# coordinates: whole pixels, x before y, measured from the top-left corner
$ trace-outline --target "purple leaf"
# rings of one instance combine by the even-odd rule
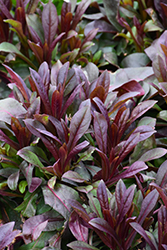
[[[79,4],[76,10],[75,15],[73,19],[73,21],[71,27],[72,30],[76,30],[75,29],[77,25],[80,20],[81,16],[83,15],[90,4],[91,2],[91,0],[82,0]]]
[[[156,247],[148,236],[145,231],[141,226],[141,225],[135,222],[130,222],[132,223],[129,223],[133,229],[141,235],[146,241],[150,246],[152,250],[157,250],[157,245]]]
[[[166,154],[167,152],[167,150],[163,148],[156,148],[149,150],[145,153],[137,160],[142,161],[144,161],[145,162],[160,158]],[[160,167],[158,170],[159,172]],[[157,176],[156,177],[157,179]]]
[[[167,184],[167,160],[165,161],[164,161],[158,169],[158,171],[156,177],[156,183],[158,186],[163,187]]]
[[[105,91],[104,100],[105,100],[108,94],[110,83],[109,73],[106,69],[100,76],[97,80],[96,87],[101,86],[103,87]]]
[[[45,40],[47,41],[48,46],[50,46],[56,34],[58,25],[58,21],[57,10],[54,4],[50,1],[45,5],[42,14],[42,24],[44,31],[45,36]]]
[[[51,106],[49,101],[48,94],[45,87],[44,82],[42,78],[40,76],[35,70],[31,69],[30,70],[31,77],[35,85],[40,97],[41,97],[43,104],[44,105],[46,114],[52,115],[51,114]]]
[[[59,69],[57,78],[58,86],[59,91],[61,91],[65,86],[66,81],[69,68],[69,62],[67,62]]]
[[[44,197],[45,203],[49,205],[62,215],[64,218],[68,219],[71,212],[71,206],[68,201],[68,199],[79,199],[78,194],[78,192],[70,187],[66,186],[62,184],[56,184],[56,185],[55,189],[51,189],[49,186],[45,186],[42,188]]]
[[[134,190],[135,192],[136,185],[131,185],[125,192],[122,198],[121,202],[120,211],[119,215],[117,219],[117,225],[119,225],[125,217],[125,216],[129,210],[132,204],[133,199],[134,195]]]
[[[144,199],[142,203],[142,204],[141,208],[140,213],[137,219],[137,224],[138,222],[141,226],[142,225],[147,216],[148,216],[153,209],[157,203],[157,202],[159,195],[159,194],[156,189],[152,191],[144,198]],[[125,244],[126,249],[128,249],[132,243],[133,240],[136,234],[134,231],[132,231],[127,240]]]
[[[95,111],[94,114],[94,127],[95,137],[99,148],[102,152],[106,154],[107,150],[107,134],[108,124],[104,116],[101,114]]]
[[[25,98],[27,102],[28,102],[30,98],[30,94],[31,92],[27,87],[25,83],[20,76],[16,73],[9,67],[7,65],[3,65],[7,70],[11,77],[13,82],[15,82],[16,85],[19,89]]]
[[[71,231],[77,240],[80,241],[87,242],[88,238],[88,228],[86,227],[82,224],[82,220],[76,212],[74,211],[71,215],[69,222],[69,227]]]
[[[145,113],[147,111],[155,105],[157,101],[151,100],[148,100],[144,101],[139,104],[134,108],[131,114],[130,120],[130,124]]]
[[[83,136],[89,127],[91,120],[90,102],[91,101],[87,101],[86,104],[86,106],[81,107],[74,115],[71,120],[70,126],[69,131],[70,129],[70,134],[69,141],[67,145],[69,152],[74,148],[77,143],[79,139]]]
[[[137,161],[133,163],[128,169],[123,172],[118,174],[118,175],[113,177],[113,179],[112,177],[110,182],[109,180],[110,185],[114,183],[120,179],[123,179],[133,177],[133,176],[141,171],[145,170],[149,167],[142,161]]]
[[[74,241],[66,245],[69,247],[74,250],[98,250],[98,248],[92,246],[82,241]]]
[[[48,137],[43,135],[37,130],[40,129],[44,130],[45,129],[43,125],[39,122],[35,120],[31,119],[27,119],[24,121],[27,127],[30,131],[31,133],[40,138],[48,149],[52,154],[56,160],[59,158],[58,154],[58,150],[55,144],[56,143],[53,143],[52,139],[46,138]]]
[[[121,210],[121,205],[122,207],[121,202],[122,204],[123,197],[126,191],[126,187],[123,181],[121,180],[123,179],[120,179],[117,184],[116,187],[115,192],[115,196],[119,212],[120,214]]]
[[[68,201],[70,205],[75,211],[84,221],[89,222],[90,219],[89,216],[84,207],[82,207],[82,205],[76,200],[68,199]]]
[[[24,118],[27,112],[25,108],[23,107],[21,103],[20,103],[16,100],[12,98],[7,98],[0,100],[0,111],[1,115],[0,116],[0,120],[5,122],[9,124],[11,124],[11,118],[13,117],[20,118]]]
[[[155,183],[151,183],[150,186],[152,186],[156,188],[156,189],[159,193],[159,194],[163,201],[167,209],[167,197],[165,193],[165,189],[164,191],[163,188],[162,188]]]
[[[15,142],[9,138],[6,134],[5,135],[1,129],[0,130],[0,140],[8,144],[15,149],[18,150],[20,149],[20,145],[16,142]]]
[[[31,181],[31,183],[29,187],[29,192],[32,193],[41,185],[42,181],[43,180],[37,177],[33,177]]]
[[[119,242],[118,236],[117,235],[113,228],[109,225],[107,221],[106,221],[102,218],[93,218],[95,219],[91,219],[89,222],[90,225],[94,228],[106,233],[112,237],[117,244],[120,249],[121,250],[122,248]],[[108,246],[111,247],[111,245],[108,241]]]
[[[0,226],[0,249],[2,249],[2,250],[9,246],[11,244],[12,244],[16,237],[19,235],[21,231],[19,230],[15,230],[13,231],[14,226],[15,222],[13,221],[14,222],[10,222]]]
[[[102,211],[105,210],[109,210],[109,204],[107,192],[106,187],[103,180],[101,180],[98,186],[97,191],[97,197],[100,203],[102,210]]]

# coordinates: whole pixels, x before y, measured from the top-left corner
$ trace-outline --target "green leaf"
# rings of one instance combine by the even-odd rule
[[[33,216],[35,216],[36,210],[36,202],[38,195],[37,193],[33,193],[31,194],[28,192],[27,192],[25,200],[17,207],[15,209],[16,211],[21,212],[24,217],[28,217],[29,218]]]
[[[2,42],[0,45],[0,51],[10,53],[14,53],[18,56],[23,60],[29,64],[30,66],[36,70],[37,70],[36,66],[25,56],[12,44],[7,42]]]
[[[81,241],[74,241],[70,243],[68,245],[66,245],[74,250],[97,250],[99,249],[90,245],[85,242]]]
[[[18,151],[17,155],[18,155],[25,160],[33,165],[37,166],[41,168],[45,167],[44,166],[36,155],[36,154],[30,151],[28,146],[28,150],[26,147]]]

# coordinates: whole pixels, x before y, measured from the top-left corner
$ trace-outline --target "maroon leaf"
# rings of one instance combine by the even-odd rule
[[[45,36],[45,40],[47,41],[48,46],[50,46],[56,34],[58,25],[58,21],[57,10],[54,4],[50,1],[45,5],[42,14],[42,23],[44,31]]]
[[[70,134],[69,141],[67,145],[69,152],[73,149],[80,138],[82,137],[89,127],[91,120],[90,104],[90,100],[89,100],[85,103],[86,105],[80,108],[75,114],[72,118],[71,121],[69,131],[70,129]]]
[[[30,97],[31,93],[31,92],[27,87],[25,83],[20,76],[16,73],[9,67],[7,65],[3,65],[7,70],[11,77],[13,82],[14,82],[19,89],[23,95],[27,102],[29,102]]]
[[[157,246],[154,245],[153,241],[151,241],[151,240],[148,236],[145,231],[141,226],[141,225],[136,222],[131,222],[130,224],[132,228],[142,236],[150,246],[152,250],[157,250]]]
[[[102,152],[106,154],[107,150],[107,134],[108,124],[104,116],[101,114],[95,111],[94,114],[94,127],[95,137],[99,148]]]
[[[100,203],[102,210],[107,210],[105,209],[109,210],[109,204],[108,197],[105,184],[104,184],[103,180],[101,180],[98,186],[97,191],[97,197]]]
[[[123,197],[126,191],[126,187],[123,181],[121,180],[123,179],[120,179],[117,184],[116,187],[115,192],[115,196],[119,212],[120,214],[121,210],[121,206],[122,208],[121,202],[122,204]]]
[[[117,225],[119,225],[122,221],[129,210],[132,204],[133,199],[134,195],[134,190],[135,192],[136,185],[131,185],[125,192],[122,198],[121,202],[120,211],[117,221]]]
[[[71,215],[69,222],[69,227],[71,231],[77,240],[80,241],[87,242],[88,236],[88,228],[86,227],[82,224],[82,220],[75,211],[74,211]]]
[[[0,140],[3,141],[8,144],[15,149],[18,150],[20,149],[20,145],[16,142],[15,142],[8,137],[4,132],[3,134],[3,132],[0,128]]]
[[[110,185],[114,183],[120,179],[123,179],[133,177],[133,176],[141,171],[145,170],[149,167],[143,162],[141,161],[137,161],[133,163],[128,169],[121,173],[120,173],[116,176],[111,179],[111,181],[109,181]]]
[[[156,184],[161,187],[164,187],[167,183],[167,160],[163,162],[159,168],[156,176]]]
[[[82,0],[79,4],[76,10],[75,15],[73,19],[73,21],[71,27],[72,30],[76,30],[75,29],[77,25],[80,20],[81,16],[83,15],[90,4],[91,2],[91,0]]]
[[[145,101],[144,101],[139,104],[137,104],[139,105],[135,107],[131,114],[130,120],[130,124],[131,123],[141,116],[147,111],[155,105],[157,101],[151,100],[147,100]]]
[[[156,188],[156,189],[159,193],[159,194],[163,201],[167,209],[167,197],[165,193],[165,190],[164,190],[159,186],[155,183],[151,183],[150,186],[152,186]]]
[[[106,221],[102,218],[93,218],[95,219],[91,219],[89,222],[89,223],[92,227],[97,229],[110,235],[114,240],[117,244],[120,249],[121,250],[122,250],[122,248],[119,242],[119,240],[116,234],[116,233],[112,227],[110,227],[110,226],[107,221]],[[110,245],[109,241],[107,245],[110,247],[111,247],[111,243]]]
[[[138,222],[141,226],[142,224],[146,218],[153,209],[157,203],[157,202],[159,195],[159,194],[155,188],[154,190],[149,193],[144,199],[142,203],[142,204],[141,208],[140,213],[137,219],[137,224]],[[128,249],[132,243],[133,240],[135,236],[136,235],[134,231],[132,231],[125,244],[125,247]]]
[[[84,221],[89,222],[90,219],[88,213],[86,212],[85,208],[82,207],[82,206],[78,201],[74,200],[68,199],[68,201],[70,205],[75,211]]]
[[[105,100],[108,94],[110,83],[109,73],[106,69],[100,76],[97,80],[96,86],[99,87],[97,86],[101,86],[103,87],[105,91],[104,100]]]

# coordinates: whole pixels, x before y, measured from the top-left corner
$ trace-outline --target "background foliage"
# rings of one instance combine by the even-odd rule
[[[166,1],[116,0],[93,1],[89,0],[54,1],[24,0],[0,0],[0,122],[0,249],[25,250],[98,249],[128,250],[133,249],[159,250],[167,249],[167,195],[166,191],[167,179],[167,138],[166,134],[167,120],[167,64],[167,36],[166,29],[167,5]]]

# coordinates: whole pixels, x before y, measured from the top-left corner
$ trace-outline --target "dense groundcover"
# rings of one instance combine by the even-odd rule
[[[80,1],[74,0],[65,1],[61,0],[0,0],[0,198],[0,250],[65,250],[69,249],[76,250],[132,250],[136,249],[151,250],[167,250],[167,104],[167,0],[84,0]]]

